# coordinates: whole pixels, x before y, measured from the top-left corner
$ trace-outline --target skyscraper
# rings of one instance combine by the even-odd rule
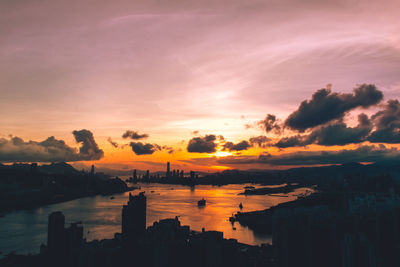
[[[171,173],[170,170],[170,162],[167,162],[167,168],[166,177],[170,177]]]
[[[48,218],[48,238],[47,243],[49,250],[54,251],[58,251],[62,250],[65,244],[65,234],[64,232],[65,218],[62,212],[61,211],[57,211],[52,213],[51,213]]]
[[[142,237],[145,232],[146,228],[146,197],[143,192],[142,192],[135,196],[132,196],[130,192],[129,199],[127,205],[124,205],[122,211],[122,234],[125,239],[129,241],[133,241]]]

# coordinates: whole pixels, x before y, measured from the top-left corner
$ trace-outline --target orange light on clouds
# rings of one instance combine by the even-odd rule
[[[233,154],[229,152],[225,151],[217,151],[217,152],[213,154],[217,157],[221,157],[232,156]]]

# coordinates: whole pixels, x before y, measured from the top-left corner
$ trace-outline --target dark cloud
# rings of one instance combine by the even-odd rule
[[[343,145],[355,143],[360,143],[366,141],[367,137],[372,129],[372,124],[367,115],[363,114],[359,114],[358,118],[359,124],[355,127],[348,127],[341,119],[337,122],[323,126],[318,127],[314,129],[309,135],[296,135],[294,136],[281,138],[275,145],[276,147],[283,148],[300,146],[304,146],[312,144],[325,145],[323,146]]]
[[[296,147],[301,146],[305,146],[309,144],[306,136],[298,135],[294,135],[296,136],[284,137],[282,138],[276,143],[273,145],[279,148]]]
[[[103,157],[104,155],[103,151],[100,149],[95,141],[92,133],[88,130],[83,129],[78,131],[73,131],[73,134],[75,138],[76,142],[81,143],[82,145],[79,149],[79,154],[83,156],[84,154],[87,159],[88,160],[92,160],[96,159],[97,160]]]
[[[187,151],[193,153],[212,153],[216,152],[216,150],[217,144],[215,143],[216,139],[216,135],[207,135],[204,137],[195,137],[190,140],[187,147]]]
[[[398,100],[389,100],[386,104],[384,110],[378,112],[371,117],[375,125],[376,129],[370,136],[368,139],[371,142],[394,143],[400,143],[400,104]]]
[[[319,165],[324,164],[341,164],[349,162],[400,162],[400,151],[395,148],[387,148],[382,145],[378,146],[362,146],[353,150],[347,150],[345,149],[337,151],[301,151],[290,153],[276,155],[264,154],[257,157],[255,156],[249,156],[229,157],[221,158],[217,160],[218,163],[231,165],[238,164],[266,164],[276,166],[282,165],[283,166]]]
[[[248,141],[244,140],[240,142],[236,144],[235,144],[232,142],[226,142],[223,146],[223,150],[234,151],[240,151],[249,149],[251,146],[251,145]]]
[[[298,109],[288,116],[285,122],[285,126],[293,130],[303,131],[310,128],[324,124],[333,120],[342,118],[346,112],[358,107],[366,108],[380,102],[383,98],[383,94],[373,84],[363,84],[353,90],[353,93],[348,94],[336,93],[332,93],[330,89],[321,89],[314,93],[311,100],[306,100],[301,103]]]
[[[144,134],[140,134],[136,131],[128,130],[121,136],[124,138],[129,138],[133,140],[138,140],[145,139],[149,137],[149,135],[145,133]]]
[[[130,144],[129,144],[131,147],[133,152],[137,155],[145,155],[152,154],[156,151],[161,149],[160,148],[158,145],[148,143],[136,142],[130,142]]]
[[[175,152],[175,150],[173,147],[165,146],[167,145],[161,146],[160,145],[153,143],[154,144],[148,143],[136,142],[132,142],[128,145],[132,148],[132,151],[137,155],[147,155],[155,153],[153,152],[164,150],[171,154]]]
[[[119,145],[117,145],[119,144],[113,141],[112,140],[110,136],[107,140],[113,147],[118,148]]]
[[[160,145],[156,144],[152,144],[156,149],[157,150],[162,150],[162,147]]]
[[[266,148],[268,146],[271,139],[265,136],[259,136],[255,137],[251,137],[249,140],[250,144],[253,146],[257,145],[258,146],[262,148]]]
[[[280,132],[281,128],[281,127],[275,115],[271,114],[267,114],[266,118],[265,119],[258,122],[258,125],[267,132],[267,133],[272,131],[276,132]],[[246,125],[246,129],[248,126],[250,125]]]
[[[104,155],[103,151],[98,146],[94,139],[93,134],[87,130],[81,130],[79,131],[73,131],[76,142],[81,144],[79,151],[67,145],[63,140],[59,140],[52,136],[41,142],[31,141],[26,142],[22,139],[18,137],[11,137],[10,139],[0,138],[0,162],[59,162],[63,161],[67,162],[76,161],[97,160],[101,159]]]
[[[166,150],[169,154],[173,154],[175,151],[176,150],[172,147],[166,146],[162,146],[161,149]]]
[[[326,146],[339,145],[343,145],[355,143],[360,143],[365,141],[372,129],[372,124],[367,115],[361,113],[358,117],[359,125],[353,128],[348,126],[344,122],[340,121],[336,123],[325,126],[317,127],[319,128],[314,129],[310,135],[307,139],[307,143],[313,143]]]

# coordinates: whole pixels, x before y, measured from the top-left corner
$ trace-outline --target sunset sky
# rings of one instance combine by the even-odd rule
[[[0,5],[0,162],[39,162],[68,161],[79,167],[92,164],[103,168],[165,170],[165,161],[170,161],[174,169],[213,171],[229,168],[248,169],[266,169],[341,163],[353,161],[370,162],[399,160],[400,156],[400,105],[397,101],[400,95],[400,1],[347,1],[287,0],[275,1],[247,0],[195,1],[191,0],[131,1],[4,0]]]

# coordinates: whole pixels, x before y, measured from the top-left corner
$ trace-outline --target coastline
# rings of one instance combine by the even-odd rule
[[[60,203],[69,201],[82,198],[100,195],[106,196],[116,194],[123,193],[139,189],[141,187],[129,186],[128,187],[120,190],[114,190],[106,192],[92,192],[84,194],[59,195],[47,198],[42,198],[38,197],[36,201],[32,201],[21,203],[13,203],[15,204],[7,203],[0,206],[0,218],[8,213],[19,210],[29,210],[42,207],[48,205]]]

